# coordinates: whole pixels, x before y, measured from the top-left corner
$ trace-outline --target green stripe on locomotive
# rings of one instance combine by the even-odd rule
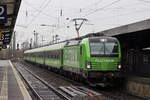
[[[98,71],[96,70],[103,71],[119,71],[118,66],[117,68],[118,62],[119,62],[121,61],[117,58],[107,58],[104,57],[100,58],[90,58],[92,59],[86,61],[92,62],[91,63],[91,67],[93,68],[89,69],[85,69],[89,71],[90,70]]]

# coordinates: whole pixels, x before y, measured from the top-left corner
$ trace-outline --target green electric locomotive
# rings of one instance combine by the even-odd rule
[[[120,44],[118,40],[116,38],[112,37],[90,37],[88,38],[84,38],[81,40],[72,40],[62,43],[60,43],[52,45],[45,47],[35,49],[37,50],[30,50],[25,52],[25,58],[24,56],[25,60],[32,62],[38,63],[37,58],[36,53],[40,55],[42,56],[41,58],[43,62],[39,64],[47,65],[49,69],[55,69],[65,75],[74,78],[78,80],[83,80],[83,79],[87,82],[93,85],[104,85],[102,86],[108,85],[112,85],[116,80],[120,79],[121,61],[121,53]],[[26,56],[30,56],[34,53],[35,57],[34,59],[32,56],[32,60],[27,57]],[[57,61],[58,62],[60,63],[58,65]],[[52,55],[50,56],[47,55]]]
[[[69,45],[69,43],[64,47],[63,52],[64,57],[63,58],[63,69],[69,71],[67,72],[76,73],[72,76],[74,77],[81,78],[81,77],[88,82],[93,84],[94,85],[112,85],[113,82],[119,79],[120,79],[121,61],[121,51],[119,42],[116,38],[110,37],[91,37],[89,38],[85,38],[80,41],[80,44],[79,42],[75,44],[71,43]]]

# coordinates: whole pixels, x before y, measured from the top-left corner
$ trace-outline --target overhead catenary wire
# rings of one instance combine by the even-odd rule
[[[35,9],[34,13],[32,13],[33,15],[41,10],[38,10],[45,4],[45,0],[43,3],[42,2],[39,8],[38,9],[34,7],[33,8],[33,4],[32,6],[28,1],[24,0],[25,4],[26,4],[32,8]]]
[[[150,3],[150,0],[137,0],[145,3]]]
[[[41,5],[39,9],[31,6],[31,7],[37,11],[39,12],[37,14],[33,16],[32,20],[27,24],[27,29],[32,23],[32,21],[33,23],[40,14],[41,13],[43,13],[43,10],[38,10],[42,8],[43,9],[47,7],[48,5],[52,0],[49,0],[46,4],[44,3]],[[48,15],[44,13],[44,15],[48,16],[54,19],[58,19],[59,18]],[[25,2],[30,5],[26,0]],[[45,5],[44,6],[44,4],[45,4]]]
[[[97,12],[101,10],[105,10],[104,9],[113,5],[121,1],[122,0],[117,0],[115,1],[114,1],[104,6],[93,11],[89,13],[84,15],[84,17],[88,16]]]
[[[120,2],[121,0],[117,0],[113,2],[97,9],[90,9],[89,11],[87,6],[84,7],[79,9],[80,10],[80,12],[73,12],[74,14],[76,13],[76,14],[79,14],[80,13],[81,14],[82,13],[83,16],[82,17],[86,17],[86,14],[88,16],[88,13],[90,15],[95,13],[99,11],[104,11],[105,10],[106,11],[106,10],[113,10],[114,8],[110,8],[113,5],[116,4],[117,2]],[[133,5],[136,5],[139,4],[139,3],[135,3],[135,4],[129,4],[129,5],[125,5],[125,7],[120,7],[125,9],[125,8],[128,8],[129,6],[132,6],[133,7]],[[97,5],[102,2],[102,0],[96,2],[90,5],[93,5],[96,4]],[[136,0],[136,1],[139,1],[139,0]],[[141,2],[142,0],[140,0]],[[69,9],[69,11],[71,10]],[[140,3],[141,4],[141,3]],[[86,10],[87,9],[87,10]],[[82,12],[81,12],[82,11]]]
[[[129,16],[137,13],[142,13],[147,12],[149,11],[145,11],[145,7],[143,6],[138,9],[136,8],[138,8],[136,3],[132,3],[125,4],[122,6],[118,5],[121,7],[122,7],[122,9],[116,8],[119,6],[115,6],[115,9],[113,5],[115,4],[112,4],[112,6],[111,3],[114,1],[110,1],[109,4],[108,4],[108,1],[106,5],[106,3],[102,4],[98,3],[100,4],[95,8],[90,10],[90,12],[83,12],[85,11],[79,12],[83,14],[81,15],[87,15],[88,18],[93,18],[93,16],[88,16],[93,14],[95,17],[95,15],[99,15],[101,14],[101,10],[102,11],[110,10],[108,11],[110,14],[111,10],[115,10],[120,11],[118,12],[120,13],[116,12],[116,15],[111,15],[106,13],[108,12],[103,12],[107,15],[106,17],[102,15],[98,17],[95,19],[94,20],[98,19],[103,21],[104,20],[108,20],[116,17],[117,15],[117,17],[121,16],[119,17],[123,16],[121,17],[125,16]],[[134,0],[136,1],[141,1],[139,2],[138,3],[142,2],[140,3],[144,5],[146,5],[150,4],[148,0]],[[44,15],[47,16],[50,20],[53,19],[53,18],[48,15],[48,14],[44,12],[40,12]],[[36,9],[39,10],[35,12],[37,13],[38,12],[41,10],[37,8],[35,7],[30,5],[30,7],[31,7],[36,10]],[[60,27],[59,28],[54,31],[56,31],[65,27],[67,26],[60,25]],[[65,14],[66,15],[65,9],[61,8],[63,11],[62,15]],[[130,4],[130,7],[132,7],[132,12],[130,9],[128,5],[129,4]],[[83,8],[87,9],[86,11],[90,9],[85,7]],[[69,8],[67,9],[66,10],[70,10]],[[95,2],[99,2],[101,1],[97,1]],[[128,11],[124,11],[124,9],[126,10]],[[110,5],[110,6],[106,6],[109,5],[110,4]],[[70,13],[72,13],[71,10]],[[61,13],[59,13],[60,15],[61,15]],[[93,5],[95,4],[94,2]],[[117,1],[119,0],[115,0]],[[98,13],[99,11],[100,13]],[[101,5],[103,6],[100,6]],[[137,9],[134,9],[135,8]]]
[[[103,0],[98,0],[98,1],[89,5],[82,8],[81,7],[82,10],[90,8],[94,5],[95,6],[100,4]]]
[[[121,1],[122,0],[118,0],[114,1],[100,8],[96,9],[93,11],[89,13],[84,15],[83,17],[85,17],[94,13],[100,10],[103,10],[108,7],[112,6],[112,5],[117,3]],[[97,5],[102,2],[102,0],[98,0],[100,1],[93,3],[96,4],[97,4]],[[80,10],[87,8],[85,7],[81,9]],[[81,14],[81,11],[80,12]]]
[[[105,8],[107,8],[121,1],[122,0],[116,0],[112,2],[108,4],[107,4],[102,7],[95,9],[91,9],[87,7],[84,7],[79,9],[80,11],[81,12],[76,12],[76,14],[80,14],[78,13],[82,14],[81,17],[86,17],[99,11],[103,11],[107,9]],[[96,5],[100,4],[103,0],[99,0],[101,1],[98,1],[90,5],[95,5],[96,3]],[[86,9],[87,9],[87,10],[86,11]],[[74,14],[75,14],[75,13],[74,12]]]
[[[117,0],[109,4],[95,10],[89,13],[84,15],[84,17],[88,16],[95,13],[99,11],[102,11],[106,9],[104,8],[107,8],[121,1],[122,0]],[[150,0],[136,0],[144,3],[150,3]],[[127,9],[129,6],[133,6],[133,4],[129,5],[126,5]],[[139,4],[138,2],[137,4]],[[112,7],[111,9],[113,9]],[[141,3],[140,2],[140,4],[141,4]]]
[[[149,12],[150,9],[143,9],[141,10],[137,10],[126,13],[113,16],[102,17],[100,18],[102,21],[110,19],[116,17],[126,16],[131,15],[136,13],[133,12],[140,13]]]
[[[39,12],[36,15],[33,16],[32,20],[27,25],[27,27],[30,26],[30,25],[33,21],[35,21],[38,16],[40,15],[40,13],[42,12],[41,10],[40,11],[38,9],[36,9]],[[41,6],[39,7],[40,10],[41,8],[43,9],[48,6],[47,5],[49,4],[49,1],[51,2],[52,0],[50,0],[45,4],[45,2],[41,4]],[[45,5],[44,4],[45,4]],[[44,7],[43,7],[44,6]]]
[[[40,12],[44,15],[50,18],[57,19],[57,17],[55,17],[43,12],[40,11],[43,11],[38,8],[34,7],[29,3],[25,0],[24,0],[27,5],[33,9],[37,10],[32,12],[35,12],[33,13],[39,12]],[[33,15],[35,14],[31,14]]]

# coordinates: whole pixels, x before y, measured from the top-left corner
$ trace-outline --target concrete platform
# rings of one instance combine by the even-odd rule
[[[139,96],[144,98],[150,100],[150,78],[141,77],[133,76],[128,78],[127,78],[126,82],[125,86],[126,85],[125,87],[128,92],[133,95]]]
[[[9,60],[0,60],[0,100],[32,100],[29,94],[20,78],[17,73],[17,72],[14,67]]]

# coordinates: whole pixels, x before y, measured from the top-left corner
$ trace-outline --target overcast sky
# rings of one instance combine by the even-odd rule
[[[132,23],[139,21],[145,20],[150,18],[150,0],[22,0],[22,2],[18,16],[16,24],[15,30],[17,34],[17,43],[21,43],[25,41],[29,41],[30,39],[34,37],[33,32],[34,30],[39,33],[39,43],[40,43],[42,39],[42,34],[46,43],[52,41],[52,36],[58,34],[61,40],[65,40],[71,38],[77,37],[77,34],[75,30],[74,23],[71,19],[78,18],[84,18],[88,19],[88,21],[84,23],[80,30],[80,36],[90,33],[95,32],[97,32],[115,27]],[[41,24],[44,24],[48,26],[41,26]],[[52,27],[52,26],[56,26],[57,27]],[[66,27],[69,26],[69,28]]]

